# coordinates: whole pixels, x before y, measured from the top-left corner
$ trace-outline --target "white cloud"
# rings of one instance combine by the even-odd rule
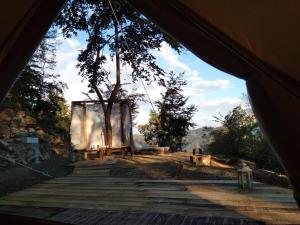
[[[209,91],[228,88],[230,83],[229,80],[223,79],[206,80],[200,75],[199,71],[191,69],[188,65],[180,61],[179,56],[173,49],[165,43],[163,43],[160,51],[154,52],[155,56],[160,60],[164,61],[166,66],[168,70],[172,70],[177,73],[184,72],[184,77],[187,81],[187,85],[185,88],[185,94],[188,96],[197,96],[201,95],[201,93]]]
[[[231,107],[231,108],[240,104],[244,104],[243,103],[242,99],[238,98],[220,98],[218,99],[208,100],[200,102],[198,105],[199,108],[202,109],[208,110],[209,109],[218,109],[218,108],[226,106],[227,107]]]
[[[180,63],[179,56],[175,51],[171,49],[172,48],[165,43],[162,43],[160,51],[156,51],[152,53],[155,53],[153,54],[165,61],[167,65],[168,65],[170,70],[172,70],[180,72],[190,72],[191,70],[187,65],[181,62]]]
[[[196,105],[198,109],[198,113],[195,115],[194,119],[200,127],[203,126],[211,126],[216,127],[214,126],[219,126],[220,124],[214,121],[214,116],[219,116],[220,114],[224,116],[235,107],[239,105],[244,105],[245,102],[242,99],[233,97],[229,97],[225,98],[219,98],[208,100],[203,100],[201,101]]]
[[[60,79],[68,85],[68,89],[64,91],[64,95],[69,105],[71,101],[82,100],[86,98],[81,92],[87,92],[88,90],[87,86],[87,82],[82,82],[82,78],[78,74],[78,70],[76,67],[77,62],[77,58],[79,51],[82,47],[81,43],[75,39],[66,39],[61,36],[57,38],[60,43],[57,49],[56,56],[57,54],[57,66],[55,70],[56,73],[61,75]]]

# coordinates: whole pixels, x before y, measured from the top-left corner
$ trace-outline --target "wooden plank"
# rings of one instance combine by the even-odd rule
[[[164,195],[168,195],[175,196],[182,195],[186,196],[186,195],[202,197],[212,197],[216,196],[218,198],[222,197],[226,198],[228,197],[232,199],[241,198],[258,198],[267,199],[272,198],[293,199],[292,195],[288,194],[278,194],[270,192],[268,193],[242,193],[218,190],[214,191],[203,191],[199,190],[195,191],[187,191],[183,188],[179,187],[167,188],[169,187],[157,187],[153,188],[149,187],[145,188],[146,187],[122,186],[117,186],[111,187],[111,189],[109,185],[105,186],[97,186],[93,187],[79,186],[66,188],[65,186],[61,187],[55,187],[47,186],[43,187],[26,189],[25,192],[50,191],[50,193],[59,192],[76,192],[74,193],[91,192],[109,194],[118,194],[122,190],[124,194],[136,193]],[[14,195],[21,192],[17,192],[11,195]],[[22,190],[21,193],[25,193]]]
[[[217,192],[223,189],[222,187],[213,185],[209,186],[205,185],[206,186],[200,185],[185,185],[187,186],[179,185],[174,185],[166,184],[154,186],[145,185],[147,186],[139,185],[138,186],[134,183],[127,183],[121,182],[117,185],[113,182],[107,182],[103,181],[100,185],[93,183],[87,186],[87,185],[79,183],[75,186],[69,183],[45,183],[39,184],[34,186],[34,188],[47,188],[52,189],[57,187],[61,187],[69,189],[86,189],[84,188],[91,189],[103,189],[101,188],[107,189],[108,187],[112,187],[112,189],[120,189],[124,188],[124,189],[128,188],[135,189],[158,189],[162,188],[168,190],[169,187],[171,191],[174,189],[179,190],[200,191],[205,188],[207,192]],[[257,194],[273,193],[278,195],[283,194],[292,195],[291,190],[287,189],[280,188],[280,189],[269,187],[259,187],[254,189],[253,192]],[[233,186],[226,186],[226,191],[240,190]],[[247,194],[246,190],[243,194]]]
[[[223,200],[225,199],[212,201],[205,199],[190,199],[182,198],[152,197],[148,197],[146,198],[142,196],[123,197],[117,196],[113,197],[105,195],[85,194],[79,195],[78,193],[72,194],[65,193],[62,195],[52,195],[52,196],[40,194],[30,194],[17,196],[13,196],[4,198],[0,201],[0,204],[6,204],[6,201],[10,201],[49,202],[61,202],[62,204],[65,202],[75,202],[79,204],[92,202],[95,203],[112,202],[112,201],[117,204],[121,204],[141,203],[141,205],[151,203],[155,204],[157,203],[162,204],[166,203],[175,205],[178,204],[188,206],[205,206],[212,205],[217,208],[217,205],[231,207],[244,207],[249,206],[254,207],[285,208],[296,208],[296,205],[292,202],[276,202],[262,201],[240,200],[236,200],[232,201],[231,199]]]
[[[187,194],[185,195],[174,195],[164,194],[166,195],[160,194],[149,192],[151,193],[142,192],[136,193],[132,192],[128,192],[124,194],[125,198],[134,198],[139,197],[143,199],[149,198],[166,199],[184,199],[186,202],[192,199],[196,201],[198,200],[202,200],[216,202],[231,202],[235,202],[241,204],[241,202],[250,202],[257,203],[255,202],[280,203],[290,203],[296,206],[294,199],[290,198],[282,197],[256,198],[251,198],[237,197],[231,198],[230,196],[222,199],[222,196],[208,196],[205,198],[200,198],[200,197]],[[38,191],[22,193],[18,193],[12,196],[17,198],[18,196],[22,197],[24,196],[29,197],[36,198],[44,196],[50,196],[54,198],[61,196],[73,196],[75,199],[77,196],[84,197],[97,197],[102,199],[105,198],[109,198],[113,200],[117,199],[121,199],[119,192],[115,193],[99,192],[91,191],[79,192],[81,191],[74,192],[59,190],[57,190],[52,192]],[[11,196],[8,196],[2,199],[11,198]]]
[[[119,196],[121,190],[123,195],[136,195],[138,194],[146,197],[151,195],[156,196],[173,196],[177,197],[180,196],[196,198],[215,199],[221,199],[225,200],[228,199],[232,200],[241,199],[248,199],[254,201],[278,201],[278,200],[294,202],[294,198],[290,195],[276,194],[269,194],[267,193],[263,195],[254,193],[245,195],[236,193],[217,192],[202,192],[200,191],[191,193],[183,190],[178,190],[160,189],[162,188],[155,189],[147,188],[149,189],[137,188],[132,188],[128,189],[120,187],[108,188],[93,188],[78,189],[72,188],[74,189],[55,188],[49,189],[35,188],[27,189],[24,191],[17,192],[12,195],[17,196],[21,195],[42,193],[43,194],[52,194],[56,195],[65,194],[79,195],[86,194],[93,194],[97,196],[103,195],[114,196],[114,195]],[[198,196],[194,194],[201,193],[205,197]]]

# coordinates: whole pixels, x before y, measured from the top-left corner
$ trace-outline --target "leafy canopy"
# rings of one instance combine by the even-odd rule
[[[152,53],[152,49],[161,49],[161,42],[166,42],[179,53],[182,47],[176,40],[162,32],[157,26],[137,11],[126,1],[111,0],[118,21],[116,21],[108,0],[72,0],[67,2],[56,22],[57,26],[61,28],[65,37],[70,37],[82,31],[87,37],[86,41],[87,45],[79,54],[77,67],[80,69],[80,75],[87,79],[91,83],[98,85],[106,82],[110,73],[106,68],[105,65],[110,56],[112,60],[117,51],[120,55],[120,59],[123,65],[128,64],[131,69],[131,76],[134,82],[140,77],[147,81],[155,80],[163,85],[164,70],[157,65],[155,61],[156,60]],[[104,51],[110,52],[109,57]]]
[[[180,150],[184,142],[183,138],[187,135],[189,128],[194,126],[194,123],[192,122],[192,118],[197,108],[194,105],[186,106],[188,100],[189,99],[182,94],[183,90],[182,87],[186,85],[186,82],[183,78],[183,74],[176,75],[174,72],[170,72],[166,85],[166,92],[162,94],[162,100],[156,102],[156,106],[158,107],[158,114],[152,111],[150,115],[149,123],[145,125],[139,126],[139,131],[145,136],[145,140],[149,142],[154,138],[160,146],[169,146]]]
[[[216,154],[221,154],[229,156],[235,158],[242,158],[248,160],[255,161],[257,166],[260,168],[283,172],[284,171],[278,160],[268,144],[265,137],[261,131],[257,122],[252,112],[248,112],[248,111],[242,108],[242,106],[237,106],[225,116],[221,116],[215,117],[217,122],[221,122],[222,126],[214,129],[211,133],[213,140],[208,146],[209,152]]]
[[[49,131],[56,131],[62,133],[64,136],[68,134],[70,118],[69,117],[69,109],[63,96],[63,92],[66,87],[64,83],[58,81],[59,75],[52,73],[56,65],[56,48],[57,44],[56,37],[56,32],[53,28],[46,35],[30,61],[16,82],[9,95],[10,107],[14,107],[15,109],[24,111],[29,115],[37,119],[38,125]]]

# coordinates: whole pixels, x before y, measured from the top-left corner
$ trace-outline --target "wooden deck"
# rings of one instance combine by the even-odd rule
[[[224,180],[148,180],[117,177],[110,176],[110,167],[117,161],[98,161],[94,160],[77,163],[73,173],[65,177],[53,179],[12,194],[0,198],[0,212],[5,213],[31,216],[75,224],[207,224],[258,224],[253,221],[261,221],[274,224],[300,224],[300,215],[290,189],[286,189],[255,182],[255,190],[242,192],[238,189],[236,181]]]

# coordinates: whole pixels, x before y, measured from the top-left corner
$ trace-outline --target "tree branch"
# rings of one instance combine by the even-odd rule
[[[106,110],[106,106],[102,95],[99,89],[93,80],[92,82],[91,80],[91,85],[93,89],[96,93],[99,100],[102,106],[104,112],[106,112],[107,108]]]

